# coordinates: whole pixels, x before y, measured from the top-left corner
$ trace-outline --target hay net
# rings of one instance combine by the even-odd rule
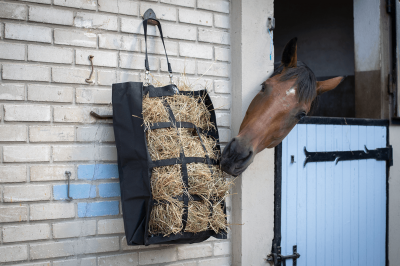
[[[165,91],[170,90],[171,85],[157,88],[151,85],[144,87],[142,115],[151,169],[151,176],[150,180],[152,196],[152,206],[147,230],[150,237],[167,237],[174,235],[194,234],[209,232],[216,234],[226,235],[228,229],[225,202],[232,184],[221,170],[219,166],[220,152],[217,127],[212,121],[213,109],[211,101],[206,90],[196,91],[188,91],[191,87],[186,84],[178,84],[180,91],[171,94]]]

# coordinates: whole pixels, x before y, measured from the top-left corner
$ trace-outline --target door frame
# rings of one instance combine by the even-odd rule
[[[279,145],[275,147],[275,162],[274,171],[275,175],[274,190],[274,237],[272,241],[271,253],[277,253],[277,247],[280,247],[281,243],[281,221],[282,191],[282,142]],[[346,118],[320,117],[305,117],[297,124],[308,124],[331,125],[349,125],[372,126],[386,126],[386,146],[389,146],[389,120],[377,119]],[[389,204],[389,182],[388,182],[390,166],[388,162],[386,162],[386,217],[385,240],[385,257],[386,265],[389,265],[388,260],[388,240]],[[281,266],[280,262],[274,266]],[[283,254],[287,256],[292,254]]]

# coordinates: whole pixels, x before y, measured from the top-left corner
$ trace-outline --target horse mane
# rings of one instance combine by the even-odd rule
[[[312,71],[307,65],[300,61],[297,62],[297,67],[293,68],[287,68],[283,74],[279,79],[281,81],[285,81],[289,80],[296,79],[295,84],[297,87],[297,95],[300,102],[304,102],[308,103],[312,101],[316,98],[317,94],[316,89],[316,77]],[[284,68],[283,63],[274,70],[274,72],[271,77],[276,75],[281,74]]]

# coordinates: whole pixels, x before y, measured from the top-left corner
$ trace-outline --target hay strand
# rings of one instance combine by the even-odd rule
[[[189,202],[188,211],[188,217],[185,232],[189,232],[196,233],[200,232],[205,231],[208,229],[210,216],[210,205],[208,202],[202,201],[191,201]]]
[[[183,211],[183,202],[177,202],[164,203],[160,203],[153,206],[150,216],[149,227],[149,233],[154,235],[159,234],[163,234],[165,238],[171,234],[176,234],[182,231],[183,227],[182,219]]]
[[[173,165],[153,168],[151,178],[152,195],[154,200],[165,200],[171,202],[175,200],[174,197],[181,196],[184,192],[184,184],[181,177],[181,165]]]

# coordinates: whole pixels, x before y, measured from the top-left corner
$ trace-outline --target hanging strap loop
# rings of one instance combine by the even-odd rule
[[[162,31],[161,24],[157,19],[153,19],[153,18],[150,20],[153,20],[157,22],[157,26],[159,30],[162,42],[164,49],[167,62],[168,66],[168,71],[170,74],[171,82],[172,80],[172,69],[168,59],[168,57],[165,46],[163,35]],[[144,32],[145,40],[145,65],[146,71],[150,71],[149,66],[148,60],[147,43],[147,29],[148,21],[149,19],[147,19],[143,21]]]

